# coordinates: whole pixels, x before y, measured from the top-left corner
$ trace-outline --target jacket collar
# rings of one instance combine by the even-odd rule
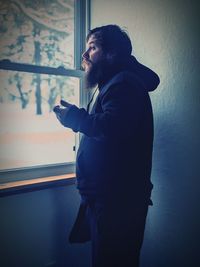
[[[140,85],[140,86],[144,87],[143,83],[142,82],[137,76],[137,75],[130,71],[121,71],[115,75],[103,86],[98,90],[100,91],[99,95],[102,96],[107,92],[110,87],[114,85],[122,82],[126,82],[131,84],[135,84],[139,83]]]

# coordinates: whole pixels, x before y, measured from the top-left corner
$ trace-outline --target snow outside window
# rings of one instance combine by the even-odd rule
[[[75,32],[77,11],[75,7],[78,1],[72,0],[43,0],[39,1],[25,0],[0,0],[0,60],[3,64],[7,61],[20,65],[47,68],[51,69],[50,74],[42,70],[29,72],[10,69],[1,68],[0,74],[0,170],[2,171],[22,168],[74,162],[75,160],[75,153],[74,149],[77,136],[69,129],[63,128],[58,122],[52,109],[58,103],[61,98],[74,104],[79,105],[80,101],[80,87],[81,83],[80,70],[78,70],[75,61],[75,51],[77,51],[77,43],[75,47]],[[61,75],[57,74],[59,69],[69,70],[72,75]],[[76,75],[76,71],[79,71],[79,75]],[[78,54],[82,54],[80,50]]]

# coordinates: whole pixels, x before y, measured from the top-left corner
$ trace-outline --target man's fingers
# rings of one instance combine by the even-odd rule
[[[63,100],[62,101],[61,99],[60,104],[65,107],[70,107],[71,105],[71,104]]]
[[[59,113],[60,111],[60,106],[58,105],[54,107],[53,110],[55,113]]]
[[[72,105],[68,103],[67,102],[63,100],[59,102],[63,105],[62,106],[58,105],[57,105],[53,108],[53,112],[54,111],[57,118],[64,127],[65,125],[65,118],[69,108]]]

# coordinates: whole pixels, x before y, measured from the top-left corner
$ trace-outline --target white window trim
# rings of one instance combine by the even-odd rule
[[[54,67],[39,66],[35,65],[12,62],[8,59],[0,60],[0,69],[5,70],[17,71],[29,73],[35,73],[55,75],[63,76],[76,77],[80,79],[80,105],[85,107],[88,100],[89,95],[84,93],[83,95],[83,71],[81,71],[81,56],[85,48],[85,38],[90,26],[90,0],[75,0],[75,44],[74,51],[75,56],[74,63],[74,69],[65,69],[64,67],[52,68]],[[14,169],[0,170],[0,184],[5,183],[23,180],[27,180],[37,178],[60,175],[64,174],[73,173],[75,168],[75,162],[69,162],[65,163],[44,165]],[[79,144],[80,136],[77,136],[76,141],[75,147],[76,153]]]

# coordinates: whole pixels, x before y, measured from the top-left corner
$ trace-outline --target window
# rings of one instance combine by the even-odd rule
[[[8,58],[12,61],[39,65],[56,67],[61,65],[70,68],[74,67],[74,18],[74,8],[75,0],[40,0],[36,1],[26,0],[1,0],[1,30],[1,52],[0,57],[1,59]]]
[[[0,133],[0,182],[4,181],[32,178],[66,173],[72,171],[75,159],[75,149],[77,145],[78,136],[72,130],[64,128],[60,125],[52,111],[53,107],[62,98],[77,105],[82,104],[86,101],[87,95],[82,93],[82,71],[80,70],[81,58],[85,42],[85,37],[88,26],[88,1],[78,0],[42,0],[38,1],[24,0],[0,0],[0,32],[1,36],[0,49],[0,118],[1,122]]]

